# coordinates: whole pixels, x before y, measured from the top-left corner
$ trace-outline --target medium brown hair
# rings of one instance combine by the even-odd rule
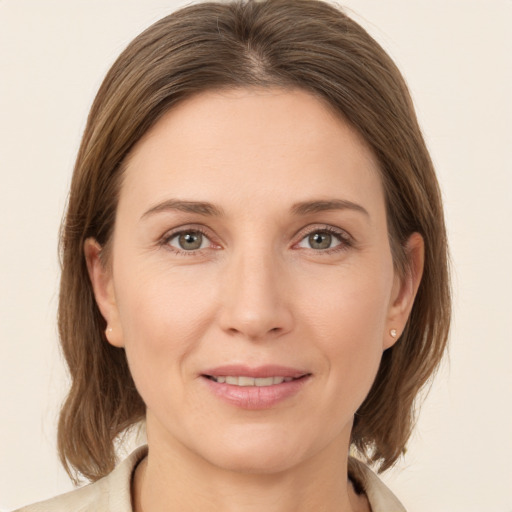
[[[114,225],[124,162],[132,147],[170,108],[192,95],[211,89],[272,86],[299,88],[322,98],[361,134],[378,159],[385,192],[389,237],[395,267],[402,275],[408,271],[405,242],[412,233],[419,232],[425,240],[424,273],[411,314],[400,340],[384,353],[374,385],[355,416],[351,445],[382,470],[390,467],[403,452],[413,426],[415,397],[439,364],[447,340],[450,317],[450,300],[446,237],[440,193],[433,166],[418,125],[410,96],[401,74],[385,51],[358,25],[337,8],[317,0],[272,0],[223,3],[202,3],[179,10],[152,25],[125,49],[108,73],[93,103],[77,158],[61,240],[62,275],[59,308],[59,329],[62,347],[71,377],[71,388],[60,415],[58,441],[61,460],[70,474],[75,470],[93,481],[110,472],[115,464],[114,439],[145,416],[145,406],[134,385],[123,350],[110,345],[104,336],[105,323],[95,302],[83,252],[84,240],[93,236],[107,251]]]

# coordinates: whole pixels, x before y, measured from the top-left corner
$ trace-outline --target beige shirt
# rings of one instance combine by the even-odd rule
[[[108,475],[98,481],[52,499],[21,508],[17,512],[132,512],[131,497],[131,482],[133,473],[137,465],[147,455],[147,445],[136,450],[113,471]],[[407,512],[395,496],[367,466],[360,464],[365,479],[364,486],[371,508],[373,512]]]

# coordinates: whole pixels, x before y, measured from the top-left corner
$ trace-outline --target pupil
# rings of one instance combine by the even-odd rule
[[[332,236],[327,233],[315,233],[310,235],[309,239],[311,247],[315,249],[326,249],[330,247],[331,243]]]
[[[179,244],[181,248],[188,250],[192,250],[199,249],[202,243],[202,234],[195,232],[191,232],[180,235],[179,240]]]

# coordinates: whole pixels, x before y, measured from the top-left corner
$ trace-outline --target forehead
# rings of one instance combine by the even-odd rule
[[[259,198],[262,205],[268,200],[295,201],[307,200],[309,196],[321,197],[332,194],[336,191],[348,200],[367,195],[369,201],[383,202],[380,175],[376,159],[361,136],[326,104],[315,96],[302,90],[277,89],[245,89],[205,92],[188,99],[166,113],[148,133],[137,143],[127,161],[121,197],[134,196],[145,202],[164,200],[166,195],[210,201],[236,201],[243,203],[252,198]]]

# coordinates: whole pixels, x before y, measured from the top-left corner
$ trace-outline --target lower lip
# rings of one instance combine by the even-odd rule
[[[222,400],[234,406],[244,409],[252,410],[267,409],[276,405],[297,394],[311,377],[308,375],[298,379],[268,386],[239,386],[223,383],[219,383],[209,378],[203,376],[202,379],[213,393]]]

